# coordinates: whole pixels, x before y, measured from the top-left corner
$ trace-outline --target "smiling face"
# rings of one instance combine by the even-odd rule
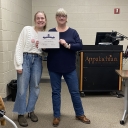
[[[43,30],[41,29],[45,30],[46,28],[46,20],[47,22],[46,15],[42,12],[37,12],[34,17],[35,27],[39,30]]]
[[[57,10],[56,16],[56,20],[59,26],[60,25],[66,25],[67,21],[67,15],[66,11],[62,8],[61,8]]]
[[[66,24],[67,20],[67,15],[65,15],[59,14],[61,15],[56,15],[56,19],[58,24],[62,25]]]

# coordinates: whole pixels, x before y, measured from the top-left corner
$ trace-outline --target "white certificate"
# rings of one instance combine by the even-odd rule
[[[59,32],[38,32],[38,37],[39,43],[38,48],[59,48],[60,47],[59,40]]]

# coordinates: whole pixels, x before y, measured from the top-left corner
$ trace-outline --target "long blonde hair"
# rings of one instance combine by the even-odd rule
[[[36,17],[38,13],[40,13],[44,14],[46,21],[47,21],[47,18],[45,13],[43,12],[45,11],[39,11],[35,13],[34,18],[34,23],[36,21]],[[45,31],[47,26],[47,22],[46,23],[44,27],[44,31]]]

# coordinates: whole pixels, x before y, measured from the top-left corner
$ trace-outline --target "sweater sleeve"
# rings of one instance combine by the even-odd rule
[[[16,46],[14,57],[14,61],[15,69],[17,70],[22,69],[23,59],[23,51],[25,43],[25,37],[27,33],[26,32],[26,27],[24,27],[21,32],[18,39]]]
[[[70,49],[76,51],[78,51],[82,49],[82,41],[79,36],[79,35],[76,30],[74,30],[73,37],[75,41],[75,43],[73,44],[71,44]]]

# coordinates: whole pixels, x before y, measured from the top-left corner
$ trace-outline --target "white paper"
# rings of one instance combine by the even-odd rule
[[[38,32],[38,37],[39,43],[38,48],[59,48],[60,47],[59,40],[59,32]]]

